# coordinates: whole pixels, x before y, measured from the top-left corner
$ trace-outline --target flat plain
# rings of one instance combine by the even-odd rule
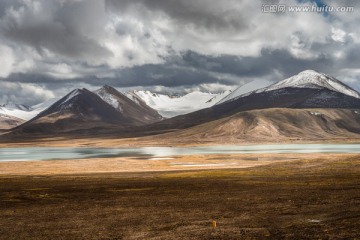
[[[357,239],[360,235],[360,155],[320,155],[303,154],[290,161],[282,159],[271,163],[248,166],[244,168],[220,169],[169,170],[165,168],[158,172],[156,167],[152,171],[102,172],[82,172],[50,171],[46,174],[32,173],[19,174],[8,172],[0,176],[0,239]],[[211,226],[212,220],[217,222],[216,229]],[[201,161],[208,161],[205,155]],[[236,156],[222,156],[227,159]],[[80,162],[89,160],[75,160]]]

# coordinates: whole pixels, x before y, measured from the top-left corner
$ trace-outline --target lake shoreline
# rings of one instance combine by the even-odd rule
[[[105,136],[101,137],[67,136],[52,136],[24,137],[20,139],[14,135],[12,138],[4,138],[4,140],[0,134],[0,148],[31,147],[79,147],[83,148],[90,147],[116,148],[123,147],[190,147],[205,146],[222,145],[227,146],[246,145],[269,144],[330,144],[342,144],[347,143],[360,144],[360,138],[351,138],[335,137],[331,139],[299,139],[295,138],[283,139],[273,139],[270,141],[255,141],[244,139],[236,139],[232,138],[222,139],[211,139],[200,141],[196,141],[168,138],[161,135],[157,135],[142,137],[121,137],[117,138]]]
[[[341,158],[360,157],[360,154],[287,154],[229,154],[207,155],[177,156],[170,158],[159,158],[151,160],[138,159],[134,158],[101,158],[66,160],[29,161],[0,162],[0,176],[15,176],[20,175],[25,176],[48,175],[90,174],[107,173],[136,173],[178,171],[224,169],[237,169],[257,167],[277,163],[284,163],[302,161],[334,161]]]
[[[127,148],[123,147],[115,148],[102,148],[98,147],[94,148],[86,147],[81,148],[75,147],[34,147],[12,148],[0,148],[0,162],[25,161],[39,161],[64,160],[87,159],[100,159],[123,158],[150,160],[163,159],[183,156],[212,155],[219,155],[238,154],[238,155],[249,154],[335,154],[360,153],[360,144],[324,144],[268,144],[246,145],[223,145],[205,146],[183,147],[147,147]]]

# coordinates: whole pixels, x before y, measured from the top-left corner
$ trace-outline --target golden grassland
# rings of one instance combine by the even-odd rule
[[[30,169],[28,173],[13,172],[21,175],[12,175],[9,169],[7,174],[0,175],[0,239],[187,239],[358,239],[360,235],[360,155],[350,154],[315,154],[294,155],[267,155],[257,156],[258,160],[245,160],[251,163],[277,157],[275,161],[245,168],[219,169],[203,169],[166,171],[169,167],[150,168],[146,171],[122,172],[120,168],[108,172],[90,171],[69,171],[74,162],[70,161],[69,166],[57,170],[51,161],[42,161],[50,166],[42,175],[34,170],[42,165],[29,165]],[[173,161],[196,161],[200,162],[217,161],[210,158],[215,156],[195,156],[190,159],[177,158]],[[223,156],[222,161],[237,161],[238,155]],[[92,160],[76,160],[80,165],[88,161],[99,161],[97,158]],[[140,161],[128,159],[126,163]],[[212,222],[216,220],[216,228],[212,227]],[[146,166],[149,161],[141,160]],[[155,166],[160,163],[150,161]]]

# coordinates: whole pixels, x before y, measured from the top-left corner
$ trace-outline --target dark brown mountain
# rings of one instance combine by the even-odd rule
[[[14,129],[18,131],[34,133],[40,132],[63,132],[81,129],[87,129],[111,126],[115,125],[121,127],[133,126],[141,124],[141,122],[131,119],[125,116],[110,105],[102,100],[98,95],[86,89],[75,89],[64,97],[56,102],[47,109],[29,121]]]
[[[25,122],[24,120],[17,118],[16,117],[3,114],[0,114],[0,132],[8,130],[17,126]]]
[[[194,144],[198,143],[221,144],[260,142],[279,142],[298,141],[331,140],[360,139],[360,110],[340,109],[298,109],[276,108],[267,109],[244,111],[216,120],[207,122],[196,126],[156,136],[150,137],[152,141],[162,144]]]
[[[106,102],[112,106],[121,113],[125,117],[134,121],[134,123],[147,124],[153,123],[158,121],[163,120],[163,117],[155,110],[150,107],[140,98],[133,101],[123,94],[119,92],[115,89],[109,86],[105,85],[105,86],[94,92]]]

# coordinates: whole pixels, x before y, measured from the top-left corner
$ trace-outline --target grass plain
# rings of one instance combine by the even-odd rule
[[[240,168],[241,159],[238,168],[182,170],[156,166],[145,171],[119,171],[66,171],[60,168],[55,171],[53,166],[49,166],[48,172],[35,172],[21,173],[8,171],[0,176],[0,239],[356,239],[360,238],[360,155],[312,155],[285,156],[293,160],[279,159],[274,162],[248,166]],[[198,159],[175,159],[175,161],[196,161],[200,162],[215,161],[199,155]],[[247,160],[247,162],[257,162],[277,156],[262,156],[260,160]],[[211,227],[212,220],[217,222],[217,228]],[[221,156],[233,160],[236,156]],[[90,160],[76,160],[84,163]],[[27,166],[35,169],[37,166]]]

